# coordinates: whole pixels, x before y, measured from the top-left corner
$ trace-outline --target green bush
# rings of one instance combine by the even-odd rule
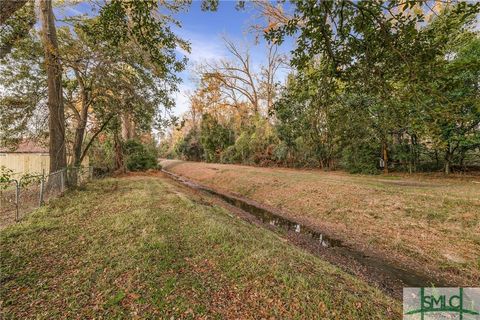
[[[351,173],[374,174],[378,174],[377,164],[379,160],[379,147],[375,145],[366,143],[362,143],[358,144],[351,144],[345,147],[342,152],[342,165],[344,169]]]
[[[185,160],[194,161],[199,161],[203,160],[203,156],[204,152],[203,147],[200,141],[199,136],[197,132],[192,129],[180,142],[175,145],[175,153],[181,158]]]
[[[220,159],[221,163],[241,163],[241,160],[237,151],[236,146],[237,145],[233,145],[228,147],[222,152],[221,157]]]
[[[232,130],[218,122],[215,118],[208,114],[204,114],[202,118],[200,140],[203,147],[205,160],[208,162],[216,162],[220,161],[221,153],[229,146],[233,144],[233,140],[234,134]]]
[[[143,145],[140,141],[136,140],[129,140],[124,143],[125,163],[128,170],[133,171],[142,171],[150,169],[158,169],[157,155],[158,156],[155,146],[151,145]]]

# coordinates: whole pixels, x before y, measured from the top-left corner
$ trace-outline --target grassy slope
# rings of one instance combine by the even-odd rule
[[[207,185],[243,195],[247,197],[278,208],[286,209],[294,218],[324,228],[353,245],[378,252],[393,261],[405,264],[428,273],[434,271],[455,283],[465,285],[477,285],[480,281],[480,185],[471,181],[476,179],[442,179],[419,175],[409,177],[348,175],[340,172],[305,171],[274,168],[259,168],[243,166],[197,163],[166,160],[162,163],[167,169]]]
[[[204,206],[189,199],[167,180],[140,176],[127,178],[102,180],[89,185],[86,190],[73,192],[34,213],[23,222],[1,231],[1,287],[0,295],[2,319],[107,318],[217,318],[255,318],[272,316],[282,318],[386,319],[399,317],[400,306],[374,289],[323,261],[286,243],[272,233],[231,216],[221,208]]]

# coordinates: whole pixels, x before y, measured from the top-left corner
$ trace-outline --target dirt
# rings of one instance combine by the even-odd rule
[[[412,270],[404,270],[390,264],[379,257],[371,256],[343,244],[341,240],[330,238],[308,227],[283,218],[284,214],[278,210],[248,199],[213,190],[209,188],[195,183],[183,177],[164,171],[167,176],[187,187],[184,191],[192,196],[194,201],[203,205],[218,205],[234,213],[240,218],[278,233],[288,241],[339,267],[343,270],[358,277],[380,289],[396,299],[401,299],[403,287],[449,286],[448,284],[424,274],[419,274]]]
[[[168,170],[221,192],[225,192],[250,199],[279,211],[285,217],[323,233],[331,238],[340,239],[345,245],[369,256],[375,257],[406,270],[411,270],[418,274],[426,274],[439,281],[457,286],[479,285],[480,279],[480,188],[468,177],[443,178],[436,176],[416,175],[410,176],[373,176],[351,175],[341,172],[330,172],[298,170],[278,168],[259,168],[236,165],[225,165],[172,161],[165,161],[161,164]]]

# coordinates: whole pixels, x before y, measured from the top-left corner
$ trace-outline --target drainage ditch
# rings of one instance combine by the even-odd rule
[[[346,271],[362,278],[378,287],[395,298],[401,298],[403,287],[434,287],[449,286],[437,279],[409,270],[396,266],[382,258],[367,254],[345,244],[342,240],[331,237],[310,227],[291,220],[271,210],[260,204],[250,200],[214,190],[191,181],[186,178],[162,169],[166,175],[186,186],[217,198],[257,219],[264,227],[281,233],[298,245],[334,264]]]

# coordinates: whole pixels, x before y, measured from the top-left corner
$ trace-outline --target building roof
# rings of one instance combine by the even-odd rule
[[[49,152],[48,148],[30,140],[25,140],[21,142],[14,148],[2,147],[0,147],[0,152],[3,153],[47,153]]]

